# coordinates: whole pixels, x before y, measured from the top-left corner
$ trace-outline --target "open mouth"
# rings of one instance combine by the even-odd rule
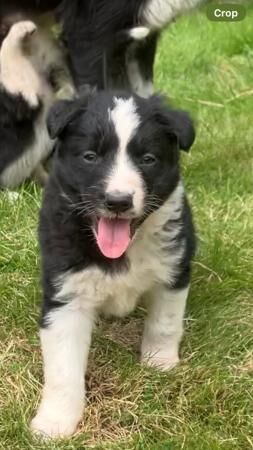
[[[115,259],[119,258],[126,252],[130,245],[134,235],[135,230],[134,221],[130,219],[120,218],[115,217],[115,218],[100,217],[97,220],[95,235],[97,244],[102,254],[106,257],[111,259]]]

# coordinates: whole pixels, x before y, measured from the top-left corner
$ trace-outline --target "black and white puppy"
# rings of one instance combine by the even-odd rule
[[[45,192],[40,218],[39,232],[42,257],[43,285],[43,303],[40,335],[44,362],[44,387],[40,407],[32,423],[33,430],[52,437],[72,435],[82,417],[85,398],[84,376],[86,369],[93,325],[98,313],[103,313],[122,317],[134,310],[141,298],[145,297],[148,307],[141,350],[142,363],[165,370],[172,368],[179,360],[178,349],[183,330],[183,318],[190,282],[191,262],[195,248],[195,236],[190,209],[180,175],[179,158],[180,149],[189,150],[194,140],[194,129],[190,119],[186,113],[168,109],[156,95],[147,100],[134,95],[103,92],[69,102],[60,102],[53,107],[48,123],[51,136],[59,139],[58,154]]]
[[[73,96],[74,90],[73,85],[62,50],[56,41],[48,32],[44,32],[43,28],[37,27],[33,21],[26,19],[27,15],[15,12],[4,16],[2,20],[2,31],[7,25],[7,32],[0,49],[0,182],[0,187],[14,188],[34,174],[44,184],[47,178],[47,174],[43,168],[42,164],[48,157],[54,148],[54,141],[49,137],[46,125],[46,118],[50,108],[57,98]]]

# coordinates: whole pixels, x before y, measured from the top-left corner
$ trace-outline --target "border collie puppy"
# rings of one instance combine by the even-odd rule
[[[190,209],[180,175],[179,150],[189,150],[194,140],[194,129],[190,119],[186,113],[167,108],[159,97],[153,96],[148,99],[123,93],[102,92],[74,100],[57,103],[50,112],[48,123],[51,137],[59,139],[58,151],[45,193],[40,216],[39,232],[42,257],[43,285],[43,303],[40,335],[44,362],[44,386],[41,403],[37,414],[32,423],[32,430],[52,437],[67,436],[73,433],[82,417],[85,397],[84,376],[86,369],[92,331],[97,314],[102,313],[122,317],[134,310],[142,296],[147,300],[148,309],[141,349],[142,363],[165,370],[172,368],[179,360],[178,351],[183,329],[183,317],[190,284],[191,261],[195,251],[195,236]]]
[[[53,151],[54,141],[49,137],[46,125],[46,119],[49,109],[57,98],[73,96],[74,91],[73,86],[62,51],[58,46],[54,38],[30,20],[26,20],[26,14],[21,13],[5,14],[1,24],[1,30],[7,30],[0,49],[0,183],[0,187],[13,188],[17,186],[35,173],[42,185],[46,182],[47,174],[41,165]]]
[[[133,92],[144,97],[150,96],[153,92],[153,68],[158,38],[162,29],[181,14],[195,7],[205,0],[111,0],[106,2],[102,0],[87,0],[83,1],[75,0],[63,0],[60,10],[60,16],[63,21],[63,32],[69,53],[74,80],[78,87],[86,83],[95,86],[99,89],[107,88],[120,89],[129,89]],[[129,43],[118,42],[116,36],[121,30],[142,26],[149,28],[152,32],[146,39]]]

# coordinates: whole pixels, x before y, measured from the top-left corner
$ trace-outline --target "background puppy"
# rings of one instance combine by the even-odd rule
[[[54,143],[49,137],[46,126],[46,117],[49,109],[57,98],[72,96],[74,91],[63,53],[55,39],[41,28],[37,29],[35,23],[30,20],[26,20],[27,14],[23,13],[15,14],[10,13],[2,17],[1,26],[2,32],[5,32],[0,51],[0,140],[1,144],[0,159],[0,187],[15,187],[28,178],[35,172],[41,183],[46,183],[47,175],[40,164],[47,159],[53,149]]]
[[[101,89],[105,88],[105,78],[107,87],[118,88],[126,88],[146,98],[153,93],[153,68],[158,38],[161,30],[179,15],[199,4],[202,0],[113,0],[105,2],[104,0],[86,0],[82,2],[75,0],[63,0],[60,9],[60,16],[63,22],[63,34],[69,52],[71,66],[75,82],[77,86],[88,83]],[[139,26],[149,28],[152,32],[143,40],[132,42],[119,43],[116,38],[117,34],[125,29],[129,29]]]
[[[178,363],[178,347],[182,335],[184,310],[190,283],[191,262],[195,247],[194,229],[179,170],[179,149],[189,150],[194,140],[194,131],[191,121],[186,113],[167,109],[157,97],[146,99],[122,93],[100,93],[89,97],[56,104],[49,118],[49,128],[52,138],[59,138],[58,154],[45,194],[40,219],[40,241],[42,256],[43,284],[43,297],[42,318],[40,335],[44,361],[45,384],[41,404],[32,424],[34,430],[53,437],[66,436],[74,432],[82,416],[85,394],[84,381],[93,324],[97,314],[101,312],[123,317],[134,309],[143,295],[147,298],[148,306],[141,351],[143,363],[166,370]]]

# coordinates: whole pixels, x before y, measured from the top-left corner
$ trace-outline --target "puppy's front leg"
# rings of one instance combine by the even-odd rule
[[[39,76],[29,59],[29,58],[24,52],[24,45],[25,39],[31,39],[32,34],[36,31],[36,25],[30,21],[22,21],[14,24],[11,28],[6,38],[4,39],[0,53],[0,81],[8,93],[15,95],[21,95],[28,103],[32,107],[37,107],[39,103],[38,97],[40,93],[41,84]]]
[[[86,369],[91,337],[93,321],[93,314],[85,312],[78,305],[74,300],[53,310],[46,316],[46,326],[40,330],[40,334],[44,364],[44,386],[41,403],[36,416],[33,420],[31,426],[34,432],[53,438],[65,437],[74,433],[82,416],[85,398],[85,385],[84,376]]]
[[[147,365],[156,367],[162,370],[168,370],[174,367],[179,362],[178,350],[183,331],[183,317],[189,288],[180,289],[169,289],[165,286],[157,286],[148,296],[148,315],[145,322],[144,333],[141,352],[142,354],[142,362]]]

